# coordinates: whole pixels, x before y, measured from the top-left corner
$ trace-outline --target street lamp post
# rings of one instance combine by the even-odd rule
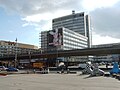
[[[15,60],[14,65],[15,63],[15,69],[17,66],[17,37],[16,39],[15,42],[16,40],[15,45]]]
[[[29,70],[31,67],[31,51],[30,50],[28,51],[29,57]]]

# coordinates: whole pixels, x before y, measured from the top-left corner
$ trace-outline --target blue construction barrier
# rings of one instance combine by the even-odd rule
[[[110,74],[120,74],[120,71],[119,66],[117,62],[114,62],[114,64],[112,70],[111,69]]]

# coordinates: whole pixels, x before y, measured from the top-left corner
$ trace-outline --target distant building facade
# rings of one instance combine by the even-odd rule
[[[120,62],[120,55],[118,54],[109,54],[111,55],[98,56],[94,56],[93,59],[94,61],[98,61],[109,62],[116,61]],[[104,44],[96,45],[92,45],[92,48],[100,48],[105,47],[103,48],[107,47],[106,48],[110,47],[108,48],[113,47],[120,47],[120,43],[112,43],[110,44]]]
[[[84,15],[86,14],[83,12],[79,13],[75,13],[75,11],[72,11],[72,14],[70,15],[65,16],[53,19],[52,22],[52,28],[55,29],[61,27],[63,27],[68,28],[68,29],[78,33],[87,37],[88,39],[87,43],[88,41],[88,47],[91,47],[91,43],[92,41],[91,36],[90,23],[90,19],[88,15]]]
[[[9,61],[4,60],[6,61],[0,61],[0,65],[6,66],[6,67],[10,66],[17,66],[17,67],[21,66],[28,67],[26,68],[32,67],[32,63],[37,61],[34,59],[28,58],[30,59],[20,59],[18,60],[17,56],[27,54],[31,55],[29,54],[35,53],[40,51],[37,46],[32,45],[28,44],[20,43],[15,42],[7,41],[0,40],[0,57],[4,57],[13,55],[13,56],[17,57],[13,60]],[[15,59],[17,63],[16,65],[15,64]]]
[[[5,41],[1,40],[0,43],[0,57],[3,56],[7,56],[13,54],[13,55],[17,53],[18,54],[23,54],[37,51],[38,49],[38,47],[33,45],[20,43],[13,42],[9,41]]]

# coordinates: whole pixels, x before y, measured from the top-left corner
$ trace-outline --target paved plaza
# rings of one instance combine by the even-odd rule
[[[11,74],[13,75],[4,76],[0,76],[0,90],[120,90],[120,81],[114,78],[110,77],[106,77],[102,76],[98,77],[88,77],[88,75],[84,75],[80,76],[82,75],[72,74]]]

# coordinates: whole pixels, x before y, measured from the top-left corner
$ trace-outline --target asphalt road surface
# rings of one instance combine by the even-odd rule
[[[80,76],[82,75],[72,74],[11,74],[13,75],[1,76],[0,77],[0,90],[120,90],[120,81],[114,78],[110,77],[98,76],[100,77],[89,77],[88,75],[84,75]]]

